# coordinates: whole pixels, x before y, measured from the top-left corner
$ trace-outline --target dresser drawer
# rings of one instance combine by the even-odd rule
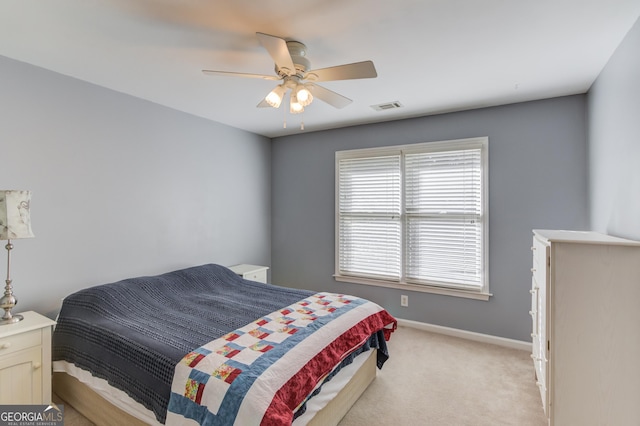
[[[40,329],[6,337],[0,339],[0,356],[18,351],[30,347],[41,345],[42,337],[42,333]]]
[[[532,249],[533,255],[533,265],[531,270],[533,275],[539,286],[542,285],[542,286],[546,285],[547,281],[547,269],[548,265],[547,256],[547,246],[541,243],[541,242],[534,238]]]
[[[533,326],[532,333],[537,335],[539,331],[538,328],[538,317],[537,319],[539,309],[538,302],[539,287],[535,278],[536,277],[532,277],[532,287],[530,291],[531,295],[531,306],[530,315],[532,316],[532,320]]]

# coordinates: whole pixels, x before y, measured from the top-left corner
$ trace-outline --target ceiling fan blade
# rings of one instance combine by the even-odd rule
[[[256,35],[261,44],[268,52],[274,61],[278,70],[283,72],[287,75],[295,74],[295,68],[285,40],[281,38],[258,32]]]
[[[268,80],[272,80],[276,81],[281,79],[279,77],[270,75],[254,74],[248,73],[228,72],[224,71],[206,70],[201,71],[206,75],[213,75],[228,76],[237,77],[252,78],[256,78]]]
[[[313,81],[330,81],[354,79],[373,78],[377,77],[377,73],[374,65],[372,61],[365,61],[361,62],[348,64],[309,71],[304,78]]]
[[[271,107],[271,105],[269,105],[265,99],[261,99],[263,100],[258,104],[255,106],[259,108]]]
[[[312,95],[317,98],[339,109],[343,108],[353,102],[352,100],[341,95],[337,93],[323,87],[312,83],[308,83],[309,88],[310,87]]]

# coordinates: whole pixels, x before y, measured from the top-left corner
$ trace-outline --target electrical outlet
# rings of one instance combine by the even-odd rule
[[[401,295],[401,301],[400,303],[402,307],[408,307],[408,296],[406,295]]]

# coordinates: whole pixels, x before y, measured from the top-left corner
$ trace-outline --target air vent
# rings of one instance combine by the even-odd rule
[[[371,109],[372,108],[377,111],[383,111],[393,109],[401,108],[403,105],[398,101],[392,101],[394,102],[390,102],[376,105],[371,105]]]

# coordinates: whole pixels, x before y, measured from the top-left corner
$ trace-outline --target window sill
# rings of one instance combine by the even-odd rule
[[[449,288],[413,284],[397,282],[385,281],[349,276],[335,275],[333,276],[336,281],[358,284],[368,285],[391,288],[413,291],[429,293],[479,300],[488,301],[492,294],[488,293]]]

